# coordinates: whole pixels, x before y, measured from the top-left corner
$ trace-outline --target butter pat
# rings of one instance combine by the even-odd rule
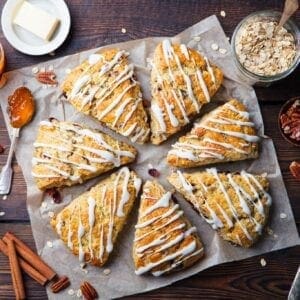
[[[53,34],[57,27],[59,23],[59,19],[51,15],[47,12],[37,7],[26,1],[24,1],[19,8],[13,21],[14,24],[18,25],[27,30],[46,41],[48,41],[52,38]]]

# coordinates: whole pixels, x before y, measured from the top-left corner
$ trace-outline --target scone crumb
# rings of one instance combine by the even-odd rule
[[[108,275],[111,273],[111,270],[107,268],[108,269],[104,269],[103,274],[107,276]]]
[[[49,217],[52,218],[54,217],[54,212],[53,211],[49,211],[48,214]]]
[[[5,212],[4,211],[0,211],[0,217],[4,216],[5,214]]]
[[[122,33],[126,33],[128,31],[124,28],[122,28],[121,31]]]
[[[75,293],[76,292],[72,289],[69,289],[68,291],[68,295],[73,296]]]
[[[47,241],[47,245],[50,249],[51,248],[53,247],[53,243],[51,241]]]
[[[76,295],[79,299],[80,298],[82,297],[82,292],[79,288],[79,290],[77,290]]]
[[[194,41],[199,42],[201,39],[201,37],[199,36],[194,36],[193,39]]]
[[[284,213],[280,213],[280,218],[283,219],[287,218],[287,215]]]
[[[220,16],[224,18],[226,17],[226,13],[223,9],[221,12],[220,10]]]
[[[224,54],[228,53],[227,52],[227,49],[221,48],[219,49],[219,53]]]
[[[262,267],[265,267],[267,263],[265,259],[263,258],[261,258],[260,263]]]
[[[2,197],[2,201],[3,199],[4,201],[8,199],[6,198],[9,196],[5,195]]]
[[[216,51],[220,48],[219,47],[216,43],[212,43],[211,45],[211,49],[215,51]]]

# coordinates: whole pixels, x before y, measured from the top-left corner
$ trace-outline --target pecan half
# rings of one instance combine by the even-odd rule
[[[56,79],[55,81],[56,75],[53,71],[46,71],[44,72],[39,72],[36,77],[36,79],[40,82],[44,84],[54,85],[58,84],[57,83]]]
[[[289,167],[292,174],[296,179],[300,180],[300,162],[293,161],[290,165]]]
[[[70,282],[67,276],[63,276],[60,278],[55,282],[51,285],[51,289],[53,293],[57,293],[63,290],[69,286],[70,284]]]
[[[98,298],[98,294],[97,292],[94,288],[89,282],[85,281],[81,284],[80,289],[82,293],[82,294],[86,300],[93,300]]]

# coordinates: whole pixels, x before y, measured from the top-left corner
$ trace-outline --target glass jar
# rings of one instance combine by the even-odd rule
[[[236,47],[237,37],[240,31],[244,26],[250,22],[260,20],[268,20],[280,22],[281,13],[276,11],[270,10],[256,12],[251,14],[245,18],[239,23],[234,31],[231,42],[232,51],[234,58],[234,60],[240,72],[251,82],[261,86],[269,86],[270,84],[286,77],[295,70],[298,65],[300,61],[300,34],[299,29],[293,20],[289,19],[283,26],[287,31],[293,35],[295,41],[296,47],[296,54],[293,62],[288,69],[283,72],[274,75],[266,76],[256,74],[246,69],[240,61],[236,51]]]

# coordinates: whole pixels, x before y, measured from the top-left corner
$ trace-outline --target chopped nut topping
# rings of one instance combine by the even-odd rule
[[[258,18],[253,18],[241,27],[237,34],[235,45],[237,55],[240,62],[247,70],[258,75],[265,76],[272,76],[283,72],[289,69],[295,59],[296,53],[295,39],[292,34],[287,31],[284,27],[277,29],[278,24],[276,21],[268,19],[263,19],[256,17]]]

